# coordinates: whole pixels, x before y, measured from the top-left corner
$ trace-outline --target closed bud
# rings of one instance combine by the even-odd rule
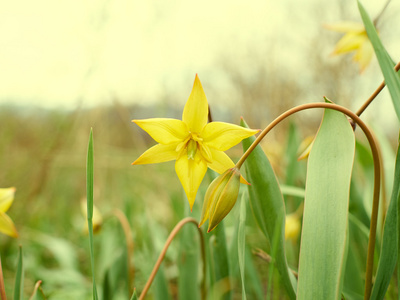
[[[207,190],[204,201],[202,211],[200,226],[208,219],[209,223],[208,232],[214,229],[230,211],[236,203],[239,192],[240,184],[240,171],[235,167],[226,171],[214,180],[210,185]]]

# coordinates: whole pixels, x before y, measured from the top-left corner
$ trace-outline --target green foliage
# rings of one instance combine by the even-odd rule
[[[322,123],[314,142],[308,161],[304,215],[303,221],[302,240],[299,266],[298,299],[340,299],[341,293],[342,274],[345,266],[346,253],[347,225],[350,182],[354,157],[355,145],[355,137],[347,118],[339,112],[327,109],[324,114]]]
[[[375,282],[373,287],[371,299],[383,299],[386,293],[397,263],[398,259],[400,234],[399,225],[400,193],[400,144],[397,151],[396,166],[394,176],[393,190],[386,216],[385,221],[380,257]]]
[[[288,267],[286,258],[284,232],[285,220],[285,212],[283,196],[280,190],[279,184],[272,168],[268,160],[260,146],[257,146],[255,150],[250,154],[245,163],[246,173],[246,178],[251,184],[248,189],[250,202],[253,214],[261,230],[271,245],[271,250],[272,256],[276,261],[276,266],[280,274],[288,295],[291,299],[295,299],[296,282],[293,275]],[[254,136],[246,139],[242,143],[245,151],[255,139]],[[244,120],[242,119],[241,126],[248,127]]]
[[[93,133],[91,128],[89,138],[87,156],[86,178],[87,198],[87,217],[88,223],[89,241],[91,264],[92,268],[93,284],[93,299],[96,300],[98,299],[97,289],[95,279],[95,273],[94,271],[95,267],[94,258],[93,235],[93,189],[94,177],[93,172],[94,166],[93,168],[94,163],[93,144]]]
[[[358,1],[358,5],[361,16],[366,30],[369,38],[372,44],[382,72],[389,90],[396,113],[399,120],[400,120],[400,78],[394,69],[395,65],[383,45],[379,37],[374,25],[360,1]]]

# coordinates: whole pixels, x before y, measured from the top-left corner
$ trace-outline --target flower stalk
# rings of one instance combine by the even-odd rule
[[[167,239],[154,267],[145,285],[141,294],[140,295],[139,300],[143,300],[145,297],[154,279],[161,264],[172,241],[176,236],[182,228],[182,227],[188,223],[194,223],[198,229],[199,237],[200,237],[201,255],[203,263],[203,276],[201,286],[201,299],[204,300],[206,295],[205,284],[206,267],[205,254],[205,246],[204,241],[203,234],[200,228],[198,228],[198,222],[194,218],[188,217],[181,220],[174,228]]]

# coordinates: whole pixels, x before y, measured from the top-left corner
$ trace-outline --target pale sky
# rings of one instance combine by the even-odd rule
[[[204,83],[213,80],[221,83],[221,89],[227,88],[217,62],[222,58],[230,58],[243,73],[249,71],[244,61],[249,49],[264,49],[268,43],[276,43],[275,59],[290,64],[295,68],[307,68],[302,63],[302,48],[306,45],[307,36],[315,35],[324,22],[339,22],[339,8],[335,1],[310,0],[304,1],[293,0],[271,1],[264,0],[242,1],[235,0],[223,1],[183,1],[90,0],[86,1],[62,0],[22,0],[10,1],[0,0],[0,103],[32,104],[47,107],[58,107],[73,108],[81,98],[86,105],[110,103],[115,96],[123,103],[137,102],[148,103],[161,97],[164,91],[183,91],[182,101],[186,100],[196,72]],[[399,3],[392,2],[386,16],[390,25],[399,28]],[[386,34],[393,59],[398,60],[400,56],[399,43],[392,42],[397,35],[389,30]],[[349,17],[354,21],[360,21],[356,1],[344,1],[352,3],[345,6]],[[385,1],[364,1],[367,9],[373,17]],[[326,48],[333,49],[334,43]]]

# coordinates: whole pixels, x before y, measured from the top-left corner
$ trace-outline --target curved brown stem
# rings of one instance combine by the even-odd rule
[[[365,134],[370,145],[374,163],[374,186],[372,210],[371,214],[370,231],[368,244],[365,291],[364,299],[369,299],[372,287],[372,280],[373,264],[376,235],[377,219],[379,207],[380,184],[381,170],[381,166],[379,154],[375,140],[370,130],[360,118],[354,113],[348,109],[339,105],[330,103],[311,103],[305,104],[290,109],[282,114],[270,123],[261,133],[242,156],[236,165],[237,168],[240,168],[246,159],[254,149],[271,129],[273,128],[284,119],[297,112],[309,109],[318,108],[322,108],[333,109],[341,112],[352,118],[354,122],[358,124]]]
[[[172,241],[185,224],[190,223],[195,224],[198,230],[200,238],[201,248],[201,253],[203,264],[203,276],[201,286],[201,299],[205,300],[205,277],[206,271],[205,250],[203,234],[200,228],[198,228],[198,222],[193,218],[187,217],[180,221],[173,229],[164,245],[164,246],[152,271],[138,300],[143,300],[147,293],[156,275],[159,268]]]

